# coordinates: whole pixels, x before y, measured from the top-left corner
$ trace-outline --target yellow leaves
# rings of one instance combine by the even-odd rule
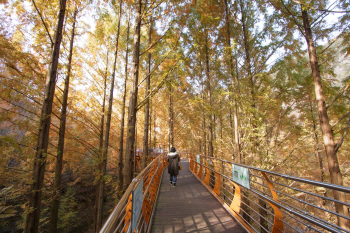
[[[13,33],[12,41],[15,43],[20,43],[24,41],[24,34],[17,30],[16,30],[14,34]]]

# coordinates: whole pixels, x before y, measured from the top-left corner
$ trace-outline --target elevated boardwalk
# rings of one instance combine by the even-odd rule
[[[132,181],[122,197],[109,216],[99,233],[124,233],[136,231],[140,233],[153,232],[161,233],[184,232],[269,232],[273,233],[302,232],[317,232],[350,233],[349,228],[346,224],[350,223],[350,217],[338,213],[335,204],[339,204],[343,208],[349,208],[350,188],[309,179],[283,174],[213,157],[183,153],[181,158],[188,157],[190,162],[182,160],[183,169],[178,178],[177,187],[170,187],[167,171],[167,154],[163,153],[156,158]],[[325,197],[322,192],[318,191],[319,188],[342,192],[347,196],[347,201],[343,202],[335,199],[330,195]],[[328,202],[327,207],[319,205],[324,202]],[[245,183],[248,179],[249,183]]]
[[[169,176],[166,168],[164,171],[152,225],[151,232],[158,233],[189,232],[193,233],[198,232],[235,232],[240,233],[246,232],[224,208],[216,199],[197,179],[191,172],[189,169],[189,162],[182,159],[181,164],[183,168],[178,177],[177,187],[171,187],[169,183]]]

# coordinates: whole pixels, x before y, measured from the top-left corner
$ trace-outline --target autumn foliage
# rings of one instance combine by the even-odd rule
[[[137,151],[159,149],[174,146],[180,151],[186,151],[225,159],[277,172],[350,187],[350,128],[349,5],[345,0],[336,3],[320,0],[307,2],[265,0],[245,1],[208,0],[196,1],[99,1],[71,0],[67,1],[23,0],[0,1],[0,232],[29,232],[28,225],[35,232],[51,232],[52,227],[59,232],[97,232],[131,180],[151,158],[141,161],[135,157]],[[47,98],[48,75],[55,82],[49,115],[42,114]],[[50,125],[46,148],[38,147],[44,120]],[[344,202],[350,202],[350,197],[317,189],[318,194],[331,196]],[[59,33],[59,13],[65,3],[60,48],[55,39]],[[65,84],[68,75],[69,81],[66,107],[64,103]],[[57,68],[52,74],[52,63],[56,47]],[[53,200],[57,200],[57,216],[52,218]],[[335,224],[350,228],[349,224],[333,218]],[[34,205],[32,198],[40,194],[40,201]],[[42,176],[35,177],[38,166],[42,171]],[[39,190],[35,186],[41,178],[42,186]],[[61,171],[57,166],[62,153]],[[55,174],[61,176],[57,187]],[[63,150],[58,149],[63,138]],[[61,118],[66,117],[63,129]]]

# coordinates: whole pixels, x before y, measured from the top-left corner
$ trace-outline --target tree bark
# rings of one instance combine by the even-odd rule
[[[221,113],[219,120],[220,118],[220,149],[221,159],[225,158],[223,156],[223,124],[222,119],[222,115]]]
[[[310,108],[312,120],[314,133],[315,145],[315,151],[317,159],[318,159],[320,172],[321,176],[320,177],[322,182],[324,182],[324,177],[323,164],[321,155],[319,150],[320,150],[319,146],[318,135],[316,129],[316,124],[313,113],[313,108],[312,103],[310,98]]]
[[[121,125],[120,140],[119,151],[118,170],[118,175],[117,173],[119,185],[118,188],[119,192],[123,191],[122,190],[123,184],[123,148],[124,130],[125,110],[125,106],[127,89],[128,71],[128,57],[129,51],[128,47],[129,45],[130,27],[130,17],[129,15],[127,30],[127,39],[126,48],[125,67],[125,79],[124,86],[123,103],[122,108]],[[118,195],[121,197],[121,194]]]
[[[171,148],[173,145],[174,147],[174,124],[173,104],[173,93],[171,80],[170,79],[169,94],[169,127],[168,144],[169,152]]]
[[[63,158],[64,143],[65,135],[67,108],[68,99],[69,87],[71,68],[75,31],[76,18],[77,14],[77,9],[75,9],[73,19],[72,31],[70,43],[68,62],[67,69],[67,76],[66,74],[64,89],[63,94],[63,98],[60,117],[60,123],[58,144],[57,149],[57,153],[54,184],[53,189],[54,195],[51,203],[50,220],[49,226],[50,232],[55,233],[57,232],[58,213],[59,205],[60,191],[61,181],[61,177]]]
[[[214,136],[213,135],[213,116],[211,112],[212,110],[212,103],[211,86],[210,69],[209,65],[209,61],[208,34],[207,29],[205,29],[205,36],[206,42],[205,47],[206,63],[206,67],[207,87],[207,92],[209,100],[210,109],[209,116],[209,128],[208,126],[209,132],[209,140],[208,149],[209,157],[213,157],[214,156],[213,145]]]
[[[156,110],[155,112],[156,108],[155,110],[154,108],[153,113],[154,111],[153,115],[153,119],[154,123],[153,130],[154,144],[154,148],[158,147],[157,146],[156,142],[157,144],[156,131]]]
[[[42,191],[45,169],[48,145],[49,141],[49,135],[51,120],[52,107],[56,83],[57,70],[59,59],[59,53],[62,36],[62,32],[66,7],[66,0],[60,0],[60,7],[57,26],[55,31],[53,51],[52,51],[45,88],[44,99],[41,112],[41,117],[37,142],[33,171],[33,178],[29,195],[29,204],[28,206],[29,210],[26,216],[24,231],[26,233],[37,233],[39,230],[39,224],[41,207]]]
[[[109,54],[107,49],[107,58],[105,74],[104,79],[104,93],[102,105],[101,113],[100,130],[99,147],[98,168],[98,179],[96,187],[96,193],[94,211],[94,221],[93,230],[94,232],[98,232],[98,220],[97,222],[98,216],[98,207],[100,198],[99,195],[100,178],[102,169],[100,160],[102,160],[103,149],[104,129],[105,110],[105,106],[106,94],[107,84],[108,66],[108,62]]]
[[[146,166],[146,159],[148,158],[148,154],[149,146],[148,148],[149,136],[148,134],[149,130],[150,113],[149,108],[149,99],[147,99],[145,106],[144,128],[143,143],[142,168],[141,166],[142,171]],[[148,53],[147,70],[146,85],[145,98],[147,98],[150,92],[150,88],[151,58],[151,53]],[[151,45],[151,41],[152,23],[150,19],[149,28],[148,43],[150,47]]]
[[[138,82],[139,70],[140,40],[141,18],[141,0],[137,1],[135,24],[133,54],[132,80],[132,88],[130,94],[129,102],[128,121],[127,133],[126,150],[124,171],[123,188],[124,192],[128,186],[131,182],[133,176],[134,152],[135,133],[136,119],[137,96],[138,92]]]
[[[149,106],[150,110],[149,125],[149,146],[150,148],[154,148],[152,144],[152,120],[153,120],[152,116],[153,112],[152,99],[150,99],[150,103]]]
[[[232,113],[232,108],[229,109],[229,114],[230,130],[231,128],[230,133],[230,141],[232,145],[233,145],[234,133],[235,133],[234,130],[233,122]],[[236,147],[233,146],[233,150],[232,155],[232,161],[236,161],[238,164],[237,160],[235,150],[236,152]]]
[[[109,100],[108,107],[106,125],[106,129],[104,139],[102,154],[101,172],[101,176],[98,187],[97,204],[96,228],[97,232],[101,229],[102,225],[103,215],[103,206],[104,194],[105,182],[105,178],[107,167],[107,161],[110,130],[112,114],[113,98],[115,78],[116,66],[117,59],[118,53],[119,39],[120,31],[120,27],[122,11],[122,1],[120,1],[119,10],[119,15],[117,32],[116,41],[115,56],[113,68],[112,78],[110,88]]]
[[[232,51],[230,27],[230,21],[228,5],[227,0],[225,0],[226,21],[227,29],[227,36],[226,41],[228,48],[227,53],[228,51],[228,58],[230,70],[231,79],[231,83],[233,91],[233,115],[234,123],[235,145],[235,152],[236,161],[237,163],[241,163],[240,143],[239,134],[239,125],[237,113],[237,106],[238,84],[238,71],[235,77],[234,72],[234,67]]]
[[[206,137],[206,119],[205,115],[204,100],[204,82],[202,74],[203,72],[202,63],[200,59],[199,64],[200,68],[201,84],[202,88],[201,93],[202,104],[201,108],[203,117],[202,127],[203,135],[203,148],[204,156],[207,156],[206,143],[207,142]]]
[[[240,0],[241,16],[242,27],[243,33],[243,37],[245,53],[246,57],[245,58],[245,63],[248,75],[248,79],[250,82],[250,92],[252,100],[251,99],[251,104],[253,119],[251,124],[253,129],[252,145],[251,149],[253,156],[257,158],[256,156],[257,148],[258,148],[257,141],[257,131],[255,123],[256,119],[255,113],[256,107],[255,101],[254,82],[252,74],[252,71],[250,57],[249,39],[248,30],[246,24],[246,12],[244,8],[244,4],[242,0]],[[243,214],[244,219],[248,222],[252,221],[251,220],[250,215],[250,211],[248,207],[250,204],[249,198],[243,197],[242,200],[247,205],[243,205],[242,209],[245,211]],[[266,203],[261,206],[265,209],[266,209]],[[243,193],[246,197],[249,194],[246,192]],[[260,218],[260,222],[264,221],[262,220],[264,219]],[[244,163],[248,162],[247,161],[246,162],[244,158]],[[260,204],[260,199],[259,202]]]
[[[340,171],[338,160],[336,154],[332,131],[329,122],[322,85],[315,45],[312,37],[312,33],[308,17],[308,13],[304,5],[301,5],[301,8],[306,41],[307,41],[310,65],[314,81],[316,100],[318,108],[319,122],[323,136],[323,140],[327,157],[331,181],[331,183],[339,185],[343,185],[342,175]],[[340,214],[345,216],[349,216],[348,209],[343,205],[335,202],[336,211]],[[346,197],[345,193],[339,191],[333,190],[333,194],[335,199],[346,203]],[[350,230],[350,221],[347,220],[338,216],[338,225],[345,229]]]

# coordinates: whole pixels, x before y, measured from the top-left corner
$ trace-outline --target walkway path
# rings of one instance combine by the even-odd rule
[[[158,233],[189,232],[194,233],[201,232],[234,232],[241,233],[245,232],[237,222],[229,215],[221,204],[216,199],[197,179],[189,170],[189,161],[180,161],[183,168],[178,177],[177,187],[171,187],[169,183],[169,176],[166,168],[164,172],[157,204],[152,225],[151,232]]]

